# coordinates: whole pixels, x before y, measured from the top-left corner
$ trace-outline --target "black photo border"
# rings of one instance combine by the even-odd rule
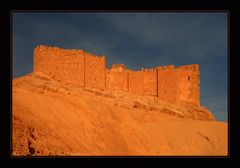
[[[128,11],[133,12],[155,12],[164,11],[194,12],[198,11],[209,12],[218,12],[220,11],[228,13],[228,91],[228,123],[229,145],[228,156],[224,157],[218,156],[189,156],[149,156],[152,158],[207,158],[217,159],[222,158],[225,160],[232,160],[240,157],[239,151],[239,145],[238,128],[239,112],[236,103],[239,97],[239,89],[235,86],[239,86],[238,80],[236,80],[238,76],[239,78],[237,64],[239,61],[237,56],[239,55],[238,49],[240,43],[236,43],[239,38],[240,40],[238,30],[240,30],[239,23],[240,19],[239,14],[240,3],[237,1],[215,1],[211,0],[197,1],[186,0],[181,2],[168,0],[159,2],[155,1],[116,1],[112,2],[106,1],[79,1],[73,0],[69,1],[53,0],[46,1],[34,0],[30,1],[26,0],[9,3],[6,1],[0,1],[0,21],[2,58],[0,67],[1,77],[3,78],[1,84],[2,92],[2,102],[0,120],[0,159],[9,160],[15,160],[19,158],[11,156],[11,95],[12,73],[12,52],[11,48],[12,44],[12,35],[11,31],[12,21],[12,13],[24,11],[31,12],[38,12],[36,11],[47,12],[75,11],[96,12],[124,12]],[[80,156],[78,157],[69,157],[72,158],[96,158],[96,156]],[[119,157],[122,158],[146,158],[140,156],[132,157]],[[47,158],[56,158],[55,156],[51,156]],[[70,158],[61,156],[57,158]],[[110,155],[106,158],[112,158]]]

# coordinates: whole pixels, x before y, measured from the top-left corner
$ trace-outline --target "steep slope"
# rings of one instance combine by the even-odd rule
[[[32,74],[13,80],[12,89],[12,135],[13,155],[120,155],[227,155],[227,124],[222,122],[217,122],[209,111],[203,107],[199,107],[185,104],[173,104],[151,97],[144,97],[137,95],[130,95],[126,93],[117,91],[95,90],[84,88],[79,88],[72,85],[53,80],[49,77],[39,73],[40,74]]]

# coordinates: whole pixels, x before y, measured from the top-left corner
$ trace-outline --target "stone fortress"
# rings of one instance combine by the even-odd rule
[[[113,64],[110,70],[106,68],[106,56],[99,56],[88,53],[82,50],[72,49],[65,49],[57,47],[50,47],[43,45],[38,45],[34,50],[34,73],[41,72],[52,77],[54,79],[73,84],[80,87],[93,88],[97,89],[120,90],[131,93],[146,96],[154,96],[167,101],[172,102],[189,103],[195,105],[200,106],[200,79],[199,66],[198,64],[194,64],[176,67],[172,65],[155,67],[156,68],[143,68],[139,71],[135,71],[128,69],[127,70],[123,64]]]

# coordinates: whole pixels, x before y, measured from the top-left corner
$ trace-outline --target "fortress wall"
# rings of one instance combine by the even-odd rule
[[[56,70],[53,76],[53,78],[59,80],[79,86],[84,86],[84,55],[81,53],[76,53],[71,56],[68,56],[69,58],[63,61],[58,61],[57,64]],[[72,54],[70,53],[65,53],[68,54]]]
[[[40,45],[38,46],[34,49],[34,63],[33,72],[40,72],[47,71],[47,65],[46,67],[47,61],[46,62],[48,55],[50,55],[49,51],[46,49],[48,48],[42,45]]]
[[[141,71],[134,71],[126,69],[123,64],[119,64],[113,65],[111,69],[106,71],[106,60],[105,56],[97,56],[87,53],[82,50],[68,49],[39,45],[34,50],[34,66],[33,73],[42,72],[53,77],[54,79],[73,84],[78,86],[101,89],[117,90],[121,90],[140,95],[157,96],[162,99],[172,102],[183,102],[200,105],[200,82],[199,65],[197,64],[187,65],[176,67],[172,65],[155,68],[142,69]]]
[[[105,89],[106,83],[106,77],[105,79],[106,71],[106,63],[105,56],[94,56],[90,54],[86,53],[85,56],[85,86],[87,87],[101,89]]]
[[[34,49],[34,72],[41,72],[45,73],[45,74],[53,77],[53,79],[59,80],[79,86],[83,86],[84,82],[84,51],[82,50],[74,50],[66,49],[55,47],[49,47],[41,45],[40,45]]]
[[[158,70],[158,97],[161,99],[166,100],[172,102],[176,102],[177,100],[178,80],[178,75],[176,70],[173,65],[169,65],[171,66],[167,66],[159,67]]]
[[[128,92],[128,72],[116,72],[108,71],[106,77],[106,88],[110,90],[122,90]]]
[[[200,105],[200,80],[199,65],[197,64],[194,64],[190,65],[180,66],[178,69],[178,91],[178,95],[179,101],[183,102],[192,103],[190,104]]]
[[[62,61],[58,58],[60,53],[61,55],[62,53],[60,49],[59,50],[55,47],[49,47],[41,45],[39,45],[39,46],[35,48],[34,53],[34,72],[43,72],[48,75],[50,75],[52,76],[56,70],[57,62]]]
[[[142,71],[131,71],[127,72],[129,73],[129,93],[139,94],[140,95],[144,95],[144,76]]]
[[[157,70],[156,68],[152,69],[154,68],[150,69],[143,69],[143,79],[144,77],[143,85],[144,95],[153,96],[157,96]]]

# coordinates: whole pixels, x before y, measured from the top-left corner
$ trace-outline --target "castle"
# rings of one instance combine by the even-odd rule
[[[128,69],[127,70],[123,64],[118,64],[112,65],[111,69],[106,69],[106,60],[105,56],[99,56],[88,53],[82,50],[70,49],[66,49],[55,47],[50,47],[42,45],[38,45],[34,50],[34,68],[33,72],[41,72],[51,76],[54,79],[70,83],[82,87],[101,89],[118,90],[122,90],[131,93],[147,96],[154,96],[170,102],[181,102],[193,104],[199,106],[200,104],[200,89],[199,66],[198,64],[194,64],[176,67],[172,65],[166,66],[161,66],[154,68],[143,68],[139,71],[135,71]]]

